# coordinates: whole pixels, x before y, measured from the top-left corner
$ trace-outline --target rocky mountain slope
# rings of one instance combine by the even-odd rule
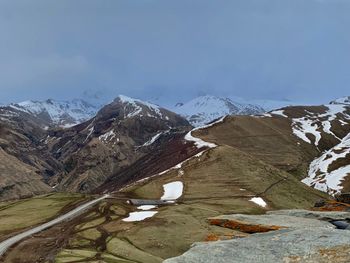
[[[1,199],[11,199],[51,191],[51,187],[43,182],[62,168],[60,164],[49,154],[48,150],[42,142],[46,135],[46,131],[41,128],[42,122],[30,114],[10,107],[2,107],[0,110],[0,149],[1,153],[0,164],[1,170],[0,175],[1,193]]]
[[[265,112],[263,108],[259,106],[250,104],[244,104],[235,102],[228,98],[222,98],[208,95],[204,96],[198,97],[184,104],[182,103],[176,105],[173,109],[173,111],[187,118],[192,125],[196,127],[201,126],[223,116],[228,115],[248,115],[257,114]]]
[[[76,191],[85,192],[92,191],[112,175],[118,175],[122,170],[127,168],[149,152],[152,148],[154,143],[164,136],[170,136],[175,133],[183,130],[190,129],[189,123],[183,118],[167,110],[152,104],[123,96],[119,96],[110,104],[102,108],[95,117],[86,122],[71,128],[54,130],[50,131],[46,139],[46,142],[53,156],[63,164],[65,171],[52,178],[51,185],[58,185],[58,189],[68,191]]]
[[[123,96],[119,96],[114,102],[104,107],[91,119],[76,126],[62,129],[60,126],[52,126],[53,118],[63,124],[59,109],[56,108],[57,104],[49,102],[43,104],[27,105],[30,109],[24,109],[22,104],[16,106],[12,105],[0,108],[0,148],[7,154],[16,159],[16,167],[23,172],[26,168],[34,172],[38,175],[33,177],[33,189],[29,189],[9,192],[10,186],[28,183],[29,171],[21,180],[19,172],[11,171],[13,167],[3,163],[2,170],[2,199],[6,199],[27,196],[31,190],[33,194],[40,192],[40,185],[42,189],[41,193],[51,191],[52,187],[64,191],[74,191],[87,192],[93,190],[111,176],[115,175],[155,149],[156,144],[161,152],[162,144],[157,144],[158,141],[170,141],[191,127],[187,121],[176,114],[155,105]],[[42,109],[46,112],[53,109],[58,109],[50,118],[45,118]],[[171,165],[180,159],[173,158],[168,165]],[[44,183],[41,184],[34,184],[38,178]],[[2,158],[1,163],[8,159]],[[48,105],[54,106],[48,110]],[[167,163],[162,165],[167,168]]]

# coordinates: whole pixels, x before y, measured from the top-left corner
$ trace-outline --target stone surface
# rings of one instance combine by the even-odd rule
[[[338,229],[326,221],[320,220],[325,218],[331,220],[344,219],[348,218],[349,214],[342,212],[317,212],[302,210],[284,210],[280,211],[276,211],[263,215],[228,215],[215,218],[222,220],[239,220],[248,224],[256,224],[283,226],[286,228],[266,233],[259,233],[250,235],[244,238],[213,242],[203,243],[195,243],[191,249],[181,256],[166,260],[165,263],[197,263],[214,262],[218,263],[229,262],[240,262],[251,263],[260,262],[264,263],[277,262],[282,262],[286,263],[299,262],[317,263],[322,262],[350,262],[350,231],[346,231]]]
[[[247,238],[197,244],[182,256],[175,258],[166,260],[165,263],[217,262],[215,263],[232,262],[240,262],[251,263],[259,262],[263,263],[280,262],[309,262],[318,263],[323,257],[324,251],[336,251],[340,246],[344,250],[349,250],[350,232],[341,230],[324,228],[306,229],[301,228],[297,229],[279,230],[279,231],[260,234],[254,234]],[[350,258],[350,254],[344,255],[344,261],[335,261],[339,253],[333,253],[333,255],[327,256],[327,262],[349,262]]]

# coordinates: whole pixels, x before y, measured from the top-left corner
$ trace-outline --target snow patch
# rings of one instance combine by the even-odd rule
[[[285,114],[284,115],[284,110],[276,110],[271,112],[270,113],[270,114],[277,115],[287,118],[289,117]]]
[[[350,120],[350,116],[346,112],[349,106],[340,104],[332,104],[324,106],[327,107],[327,111],[323,114],[319,114],[306,111],[307,116],[300,118],[296,118],[292,119],[292,129],[294,134],[301,139],[310,144],[313,142],[307,137],[307,134],[311,134],[315,136],[315,141],[314,143],[317,147],[321,138],[321,132],[323,132],[331,135],[337,139],[341,140],[337,135],[333,133],[331,129],[332,127],[332,122],[336,120],[340,115],[345,119]],[[340,120],[341,123],[345,121]]]
[[[155,135],[149,140],[142,145],[141,147],[144,147],[152,145],[153,143],[157,141],[162,134],[168,132],[168,131],[164,132],[160,132]]]
[[[115,130],[110,130],[110,131],[102,135],[101,135],[98,137],[101,142],[105,142],[105,143],[109,142],[115,138],[116,136],[115,132],[113,131]]]
[[[128,118],[129,118],[140,115],[142,112],[142,107],[144,107],[148,108],[149,112],[147,112],[147,116],[149,117],[162,118],[163,120],[164,116],[162,114],[161,109],[160,107],[154,104],[140,100],[128,97],[123,95],[119,95],[118,97],[122,103],[126,104],[125,108],[123,109],[127,112],[128,112],[126,116],[123,117]],[[128,110],[126,110],[128,106],[131,106],[132,110],[129,109],[129,113]]]
[[[217,145],[213,143],[206,142],[199,138],[195,137],[192,136],[192,131],[195,131],[193,130],[189,132],[185,135],[185,140],[192,142],[194,142],[194,143],[198,149],[205,147],[212,148],[218,147],[217,146]]]
[[[89,130],[89,132],[87,136],[84,141],[84,143],[87,141],[94,131],[94,127],[90,127],[92,128],[89,128],[88,132]]]
[[[154,215],[158,213],[157,211],[139,211],[135,212],[131,212],[127,218],[122,219],[122,221],[127,222],[133,222],[142,221],[148,218],[150,218],[154,216]]]
[[[258,205],[265,208],[267,205],[267,203],[260,197],[254,197],[249,200],[249,201],[253,202]]]
[[[158,206],[152,205],[141,205],[143,206],[138,206],[137,209],[146,211],[149,210],[156,208]]]
[[[161,200],[175,200],[181,197],[183,193],[183,184],[181,181],[178,181],[174,182],[163,185],[164,193],[162,197],[161,196]]]
[[[350,164],[339,168],[335,170],[330,171],[330,165],[340,159],[345,157],[350,154],[350,134],[348,134],[340,143],[331,149],[325,152],[311,163],[309,168],[308,177],[302,180],[302,182],[321,191],[323,191],[333,195],[340,192],[343,188],[341,184],[345,177],[350,174]]]
[[[217,145],[213,143],[206,142],[199,138],[192,136],[192,132],[197,130],[204,129],[211,127],[219,123],[223,122],[226,117],[227,116],[224,116],[218,119],[218,120],[203,126],[199,127],[196,128],[192,130],[185,135],[185,140],[189,141],[194,142],[197,148],[199,149],[204,147],[213,148],[217,147]]]
[[[311,140],[307,137],[307,134],[311,134],[314,135],[315,139],[315,144],[317,147],[321,138],[321,134],[318,130],[318,127],[316,123],[315,123],[311,120],[305,117],[302,118],[294,119],[293,118],[292,130],[293,128],[293,133],[298,137],[306,142],[311,144]]]

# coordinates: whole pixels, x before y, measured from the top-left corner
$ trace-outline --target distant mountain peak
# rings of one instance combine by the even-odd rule
[[[145,116],[157,118],[164,118],[165,116],[163,113],[164,109],[157,105],[148,102],[122,95],[119,95],[114,101],[113,103],[120,103],[125,106],[123,108],[125,118],[129,118],[137,116]]]
[[[14,108],[21,111],[31,114],[49,124],[53,126],[67,127],[75,125],[87,120],[94,116],[97,112],[98,108],[93,105],[89,103],[79,99],[75,99],[70,101],[57,101],[52,99],[48,99],[44,101],[29,100],[17,103],[10,104],[10,107]]]
[[[228,115],[243,115],[260,114],[266,111],[260,106],[251,104],[234,102],[229,98],[222,97],[218,97],[211,95],[205,95],[196,98],[186,103],[181,104],[177,104],[173,110],[179,114],[186,117],[193,126],[201,126],[223,116]]]
[[[137,103],[145,105],[151,107],[155,108],[159,108],[159,106],[155,104],[145,101],[138,99],[132,98],[124,95],[120,95],[115,99],[118,100],[119,100],[124,103],[136,104]]]
[[[346,97],[342,97],[334,100],[329,103],[331,104],[341,104],[350,105],[350,96],[344,96]]]

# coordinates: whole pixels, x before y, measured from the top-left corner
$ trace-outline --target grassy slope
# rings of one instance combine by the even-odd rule
[[[159,213],[149,223],[144,222],[136,224],[131,230],[119,235],[131,240],[133,244],[154,254],[166,258],[185,251],[194,241],[203,241],[208,234],[213,233],[220,235],[219,230],[211,227],[205,222],[206,218],[220,214],[241,213],[263,213],[264,210],[248,200],[253,196],[263,192],[275,183],[278,183],[265,193],[261,195],[269,205],[269,209],[292,208],[311,208],[316,200],[326,196],[322,193],[309,188],[301,183],[289,174],[275,168],[253,158],[229,146],[222,146],[207,153],[200,161],[196,160],[191,161],[184,169],[185,173],[182,177],[176,177],[175,172],[167,177],[159,178],[133,191],[140,197],[145,198],[160,196],[163,184],[175,180],[182,180],[185,185],[185,191],[179,205],[159,209]],[[157,248],[156,244],[161,244],[162,249]],[[151,235],[153,240],[148,240]],[[246,189],[245,192],[239,189]]]
[[[193,158],[182,167],[183,175],[177,170],[173,170],[162,176],[125,190],[133,197],[149,199],[158,199],[163,195],[163,184],[175,181],[182,181],[184,185],[184,192],[177,205],[164,206],[157,209],[158,213],[152,218],[141,222],[127,223],[120,220],[127,216],[127,211],[132,211],[136,209],[121,203],[113,205],[124,211],[112,219],[92,228],[105,230],[111,237],[106,240],[107,248],[99,257],[105,259],[105,262],[124,262],[120,259],[136,262],[157,262],[163,259],[179,255],[186,251],[194,242],[203,241],[211,235],[224,237],[238,235],[235,231],[210,225],[206,222],[206,218],[222,214],[241,213],[255,214],[267,211],[248,200],[259,194],[268,204],[267,209],[298,208],[311,208],[315,201],[321,198],[328,198],[325,194],[310,188],[300,182],[300,178],[304,177],[308,162],[312,160],[317,153],[315,149],[309,145],[301,143],[291,134],[290,123],[282,118],[256,118],[246,117],[229,117],[224,123],[202,131],[198,131],[198,135],[205,140],[217,143],[219,147],[212,149],[199,158]],[[76,235],[75,246],[70,247],[73,254],[75,249],[83,248],[87,241]],[[67,259],[67,249],[57,262],[73,262]],[[76,257],[75,260],[81,260],[90,261],[86,257]],[[106,260],[106,255],[112,255],[118,258]],[[93,248],[97,254],[100,247]],[[129,251],[125,255],[122,251]]]
[[[127,211],[136,209],[121,203],[114,205],[112,220],[100,221],[98,227],[92,224],[92,228],[107,231],[110,236],[107,240],[107,250],[100,257],[111,255],[118,258],[107,262],[124,262],[118,260],[127,259],[136,262],[159,262],[163,259],[179,255],[188,250],[192,243],[205,240],[211,234],[218,236],[235,236],[237,232],[227,229],[208,225],[206,219],[215,215],[234,213],[262,213],[266,210],[249,201],[251,197],[268,189],[262,196],[269,205],[268,209],[291,208],[310,208],[318,198],[326,196],[321,193],[305,186],[291,175],[229,146],[221,146],[209,151],[199,158],[194,158],[183,166],[184,175],[180,175],[179,170],[174,170],[161,177],[156,178],[140,186],[136,186],[126,190],[131,194],[140,198],[159,199],[163,193],[163,184],[174,181],[182,181],[185,187],[184,192],[177,205],[165,206],[158,208],[158,213],[153,218],[141,222],[129,223],[120,220],[127,216]],[[68,256],[70,252],[74,254],[76,249],[86,249],[86,237],[96,241],[97,234],[91,230],[90,237],[78,233],[74,238],[74,244],[62,252],[58,257],[57,262],[72,262],[76,260],[84,260],[88,262],[87,258],[80,255],[72,258]],[[100,207],[101,213],[106,215],[106,208]],[[99,249],[89,246],[96,255]],[[272,189],[268,187],[277,183]],[[96,260],[95,256],[90,261]]]
[[[5,235],[15,232],[21,229],[36,225],[40,223],[46,222],[48,219],[52,218],[62,210],[65,206],[73,203],[82,199],[82,196],[79,194],[71,194],[57,193],[44,196],[40,196],[32,198],[17,201],[0,203],[0,238]]]
[[[195,135],[199,136],[206,141],[215,142],[220,145],[228,145],[240,150],[256,158],[292,174],[301,179],[306,176],[309,163],[319,154],[318,150],[313,146],[297,139],[292,133],[290,120],[278,116],[261,118],[263,117],[241,116],[231,116],[225,118],[225,121],[219,125],[216,125],[208,129],[198,131]]]

